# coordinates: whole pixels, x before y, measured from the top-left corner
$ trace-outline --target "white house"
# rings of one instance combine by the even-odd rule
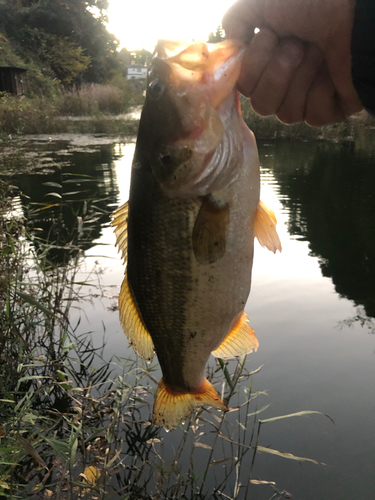
[[[145,80],[147,77],[147,67],[142,65],[133,64],[133,65],[127,67],[127,79],[130,80],[134,79],[138,80],[143,79]]]

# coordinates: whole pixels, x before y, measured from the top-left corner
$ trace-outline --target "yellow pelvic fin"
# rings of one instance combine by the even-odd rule
[[[122,328],[134,350],[139,356],[149,362],[152,361],[154,354],[154,348],[152,339],[144,323],[135,300],[132,292],[128,283],[127,274],[125,274],[119,297],[119,315]]]
[[[198,263],[205,265],[213,263],[220,259],[224,256],[226,248],[226,241],[228,233],[229,223],[229,207],[228,203],[223,203],[217,202],[210,194],[204,200],[196,219],[193,230],[192,238],[194,254]]]
[[[128,211],[128,201],[114,212],[111,216],[112,220],[111,225],[115,227],[114,231],[116,236],[116,246],[118,246],[118,251],[121,251],[123,260],[124,259],[125,263],[127,259],[127,233]]]
[[[216,357],[227,359],[245,355],[253,351],[257,351],[259,344],[259,342],[253,330],[248,322],[248,318],[245,312],[241,312],[233,327],[217,349],[216,349],[211,353]]]
[[[220,410],[226,411],[229,409],[220,398],[218,393],[211,383],[206,379],[199,388],[192,392],[180,392],[172,390],[164,383],[163,379],[161,379],[158,386],[153,412],[152,420],[155,425],[163,427],[168,430],[177,427],[180,422],[191,416],[192,411],[196,408],[208,405]]]
[[[281,252],[282,249],[280,240],[276,230],[276,218],[274,212],[262,202],[260,201],[256,211],[255,219],[254,224],[254,233],[258,240],[261,246],[265,247],[274,253],[278,250]]]

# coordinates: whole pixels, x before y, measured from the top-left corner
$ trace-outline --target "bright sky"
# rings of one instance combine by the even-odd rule
[[[235,0],[114,0],[109,0],[108,16],[109,20],[108,30],[113,33],[120,41],[121,48],[125,47],[129,50],[141,49],[143,47],[152,52],[158,39],[170,39],[187,41],[205,39],[211,31],[215,32],[217,27],[221,23],[222,15]]]

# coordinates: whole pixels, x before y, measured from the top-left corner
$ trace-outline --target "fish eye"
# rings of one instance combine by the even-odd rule
[[[152,98],[156,100],[160,98],[162,96],[165,89],[165,85],[158,79],[154,79],[149,85],[149,94]]]

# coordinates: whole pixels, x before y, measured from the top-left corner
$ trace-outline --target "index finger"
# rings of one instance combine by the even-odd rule
[[[255,28],[264,26],[264,20],[257,0],[246,0],[248,1],[238,0],[227,11],[224,15],[222,22],[222,25],[228,38],[233,39],[239,39],[245,42],[249,42],[253,37]]]

